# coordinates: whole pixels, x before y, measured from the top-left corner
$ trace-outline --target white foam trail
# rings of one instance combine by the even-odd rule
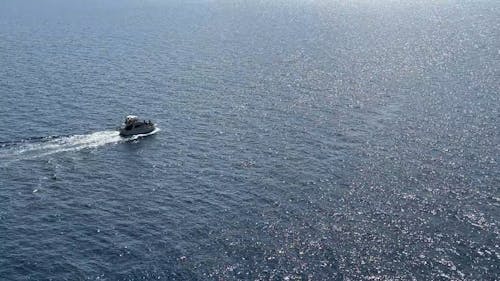
[[[153,132],[146,134],[136,135],[128,138],[124,138],[119,135],[118,131],[111,130],[107,131],[102,131],[81,135],[75,135],[42,142],[22,144],[14,147],[10,147],[4,151],[0,150],[0,160],[14,160],[31,159],[63,152],[74,151],[78,151],[84,149],[96,148],[101,146],[123,142],[136,140],[139,138],[157,133],[160,129],[156,128]]]
[[[84,135],[76,135],[55,140],[45,144],[38,144],[30,148],[32,152],[43,152],[38,156],[44,156],[62,152],[73,151],[98,147],[109,144],[117,143],[124,140],[118,135],[120,134],[116,131],[102,131]]]

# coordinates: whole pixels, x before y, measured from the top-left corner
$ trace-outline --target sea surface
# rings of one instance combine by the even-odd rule
[[[155,0],[1,0],[0,13],[0,280],[431,280],[500,280],[500,1],[425,1],[191,0],[187,1]],[[116,130],[128,113],[155,122],[160,130],[148,137],[121,138]]]

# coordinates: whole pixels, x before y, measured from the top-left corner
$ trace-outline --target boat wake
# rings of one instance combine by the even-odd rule
[[[152,135],[158,132],[159,130],[157,127],[152,133],[136,135],[129,137],[121,137],[118,131],[113,130],[101,131],[80,135],[75,135],[40,137],[29,138],[18,141],[10,141],[0,143],[0,161],[11,160],[11,161],[15,160],[32,159],[54,154],[72,151],[78,151],[86,149],[90,149],[112,144],[134,141],[146,136]]]

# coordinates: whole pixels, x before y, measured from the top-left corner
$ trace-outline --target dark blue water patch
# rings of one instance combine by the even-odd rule
[[[498,251],[499,121],[496,36],[495,29],[499,9],[497,3],[340,3],[289,1],[262,3],[191,1],[124,1],[62,3],[56,0],[42,4],[27,0],[0,2],[0,124],[4,123],[0,143],[0,277],[9,280],[393,280],[494,280],[499,272]],[[162,130],[151,136],[129,140],[119,137],[116,128],[126,114],[139,114],[142,118],[154,120]]]

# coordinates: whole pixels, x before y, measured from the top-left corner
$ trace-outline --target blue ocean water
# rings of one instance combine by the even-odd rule
[[[500,272],[499,208],[500,204],[500,96],[499,1],[418,1],[410,3],[390,1],[336,1],[276,0],[264,1],[74,0],[4,0],[0,1],[0,257],[0,280],[498,280]],[[144,138],[122,139],[115,130],[129,113],[157,122],[160,132]]]

